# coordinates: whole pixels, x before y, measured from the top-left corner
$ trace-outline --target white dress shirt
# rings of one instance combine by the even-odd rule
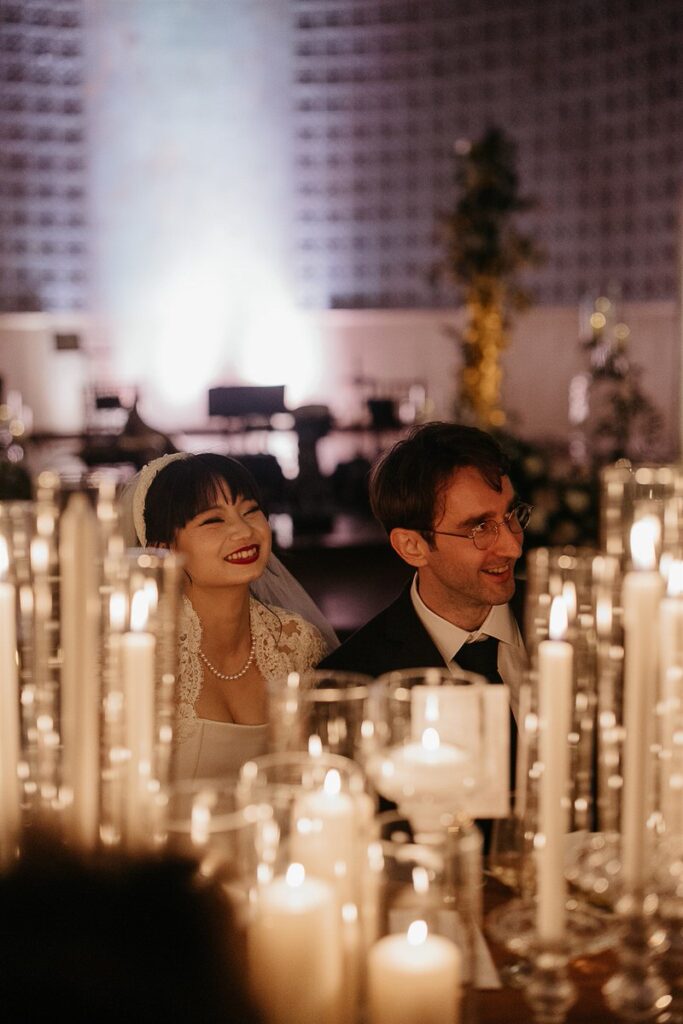
[[[416,573],[411,586],[411,599],[417,615],[442,656],[447,667],[455,674],[459,668],[452,660],[463,645],[481,640],[490,635],[499,640],[497,667],[503,683],[509,687],[512,708],[516,718],[519,696],[519,691],[527,661],[523,640],[517,623],[508,604],[493,606],[479,629],[471,632],[460,628],[429,609],[422,600],[418,591],[418,578]]]

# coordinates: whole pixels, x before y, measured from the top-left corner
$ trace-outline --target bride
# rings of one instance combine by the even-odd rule
[[[149,462],[125,489],[121,505],[124,534],[129,544],[171,549],[183,556],[185,580],[179,636],[179,659],[174,776],[179,779],[233,775],[245,761],[267,750],[267,686],[271,680],[315,666],[338,641],[310,597],[271,553],[271,532],[253,477],[239,461],[223,455],[175,453]]]

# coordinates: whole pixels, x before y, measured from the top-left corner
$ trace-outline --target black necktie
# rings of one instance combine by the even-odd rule
[[[463,644],[453,659],[463,670],[479,673],[484,676],[492,683],[503,683],[497,667],[498,647],[499,642],[497,638],[488,636],[483,640]]]

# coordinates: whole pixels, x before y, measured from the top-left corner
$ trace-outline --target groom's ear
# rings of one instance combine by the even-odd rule
[[[402,528],[395,528],[390,531],[389,538],[391,545],[398,555],[407,563],[416,568],[425,565],[427,561],[428,543],[417,530]]]

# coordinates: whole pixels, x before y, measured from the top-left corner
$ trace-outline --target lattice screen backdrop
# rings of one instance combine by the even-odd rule
[[[527,222],[549,255],[544,268],[529,276],[539,301],[550,304],[575,303],[584,293],[616,284],[625,300],[673,299],[677,293],[677,229],[683,162],[683,6],[679,0],[389,0],[292,0],[295,63],[294,110],[297,153],[297,251],[301,301],[310,305],[340,307],[401,307],[442,305],[453,301],[452,293],[430,287],[426,274],[435,255],[433,228],[435,214],[452,202],[452,145],[459,138],[478,138],[490,123],[506,129],[517,142],[522,188],[541,204]]]
[[[518,143],[521,186],[541,204],[527,222],[549,255],[545,266],[529,276],[539,302],[573,305],[584,293],[616,284],[625,300],[674,299],[677,295],[678,228],[683,158],[683,6],[679,0],[367,0],[281,0],[289,6],[291,32],[281,42],[292,54],[291,134],[294,139],[296,207],[293,233],[299,302],[310,307],[437,307],[455,301],[451,290],[428,284],[428,271],[437,252],[434,240],[434,216],[452,203],[452,149],[456,139],[479,137],[491,122],[504,127]],[[79,309],[87,303],[84,21],[89,0],[0,0],[0,310]]]
[[[83,35],[83,0],[0,0],[0,311],[79,310],[86,306],[86,143],[84,130]]]

